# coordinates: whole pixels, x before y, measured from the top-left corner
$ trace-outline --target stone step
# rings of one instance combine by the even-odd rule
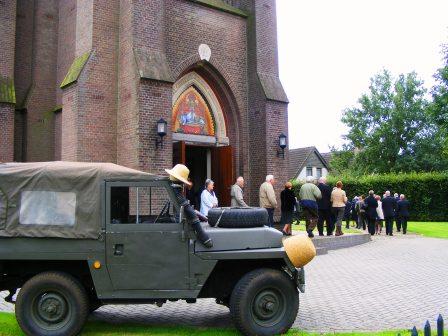
[[[347,233],[341,236],[316,236],[312,239],[317,251],[317,255],[322,255],[327,253],[328,251],[333,250],[350,247],[370,242],[371,240],[371,235],[367,233],[353,234],[347,234]],[[300,231],[294,231],[293,235],[297,234],[301,234],[305,235],[307,233]]]

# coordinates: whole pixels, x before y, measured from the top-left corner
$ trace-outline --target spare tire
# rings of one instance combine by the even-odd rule
[[[263,208],[251,208],[214,208],[209,210],[208,215],[208,221],[209,225],[213,227],[232,228],[246,228],[261,227],[268,224],[269,220],[267,210]]]

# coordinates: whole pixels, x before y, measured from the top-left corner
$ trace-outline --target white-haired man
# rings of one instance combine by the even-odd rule
[[[264,208],[268,211],[269,219],[269,226],[272,227],[274,223],[273,218],[274,211],[277,206],[277,201],[273,185],[275,184],[275,180],[273,175],[267,175],[264,183],[260,187],[259,191],[259,195],[260,207]]]
[[[236,183],[232,186],[231,191],[231,207],[248,207],[243,198],[244,178],[241,176],[237,178]]]
[[[318,207],[317,200],[321,199],[322,195],[320,190],[314,183],[314,176],[307,176],[306,183],[302,185],[299,192],[300,204],[303,209],[306,219],[306,230],[310,238],[314,237],[313,231],[317,224],[318,218]]]

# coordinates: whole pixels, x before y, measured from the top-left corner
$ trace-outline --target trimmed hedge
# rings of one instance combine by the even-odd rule
[[[344,185],[343,188],[346,192],[350,201],[355,195],[367,195],[369,190],[374,190],[376,194],[382,195],[387,189],[392,193],[404,194],[411,204],[411,220],[418,221],[448,221],[448,172],[433,172],[429,173],[407,173],[376,175],[371,175],[359,177],[345,176],[327,176],[328,185],[335,185],[338,180],[342,181]],[[293,182],[293,188],[297,196],[301,183],[297,182]]]

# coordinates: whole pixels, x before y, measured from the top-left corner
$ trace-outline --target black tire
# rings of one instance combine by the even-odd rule
[[[81,284],[74,278],[67,274],[59,272],[44,272],[33,277],[25,283],[18,294],[15,308],[16,318],[20,327],[26,335],[39,336],[70,336],[79,334],[87,318],[89,309],[89,301],[86,292]]]
[[[209,210],[208,215],[208,222],[210,226],[216,226],[224,228],[246,228],[261,227],[268,224],[268,214],[266,209],[262,208],[214,208]],[[218,219],[220,224],[217,225]]]
[[[299,305],[299,299],[297,289],[290,278],[282,271],[271,269],[258,269],[248,273],[240,279],[233,290],[230,300],[230,309],[231,315],[236,327],[243,335],[250,336],[263,336],[283,334],[287,332],[293,324],[297,316]]]

